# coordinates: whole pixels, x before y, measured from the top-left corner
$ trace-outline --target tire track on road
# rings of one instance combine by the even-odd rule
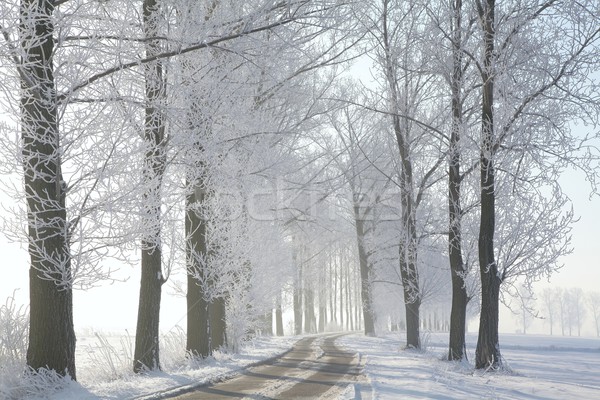
[[[359,359],[356,355],[340,348],[335,345],[335,340],[344,334],[308,337],[298,341],[290,352],[264,365],[250,368],[234,378],[222,382],[200,387],[192,392],[171,398],[175,400],[201,400],[250,399],[275,400],[333,398],[338,398],[349,385],[354,385],[360,375]]]

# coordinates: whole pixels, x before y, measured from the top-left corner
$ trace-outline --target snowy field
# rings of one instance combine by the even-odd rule
[[[365,381],[346,391],[345,399],[355,398],[352,393],[367,393],[374,399],[600,399],[600,339],[535,335],[501,335],[501,349],[507,371],[497,372],[474,371],[472,364],[476,339],[474,333],[467,336],[469,362],[453,363],[440,360],[446,352],[447,334],[425,334],[424,343],[426,350],[422,352],[402,350],[403,335],[397,333],[375,338],[369,338],[356,334],[345,336],[337,343],[359,354],[364,365]],[[180,387],[187,387],[233,375],[246,366],[285,352],[298,339],[290,337],[281,338],[263,337],[248,343],[240,355],[218,354],[213,358],[194,364],[187,362],[180,352],[183,336],[180,332],[164,337],[161,350],[164,372],[138,376],[130,372],[132,337],[108,334],[80,336],[78,340],[77,356],[79,381],[53,394],[29,396],[28,399],[74,400],[81,399],[153,399],[155,394]]]
[[[600,399],[600,340],[593,338],[580,338],[538,335],[521,335],[501,334],[500,343],[506,371],[498,372],[473,371],[473,364],[476,334],[467,335],[469,362],[460,363],[441,361],[447,350],[447,334],[435,334],[425,335],[424,342],[427,352],[401,351],[403,338],[397,334],[376,338],[353,335],[342,338],[339,343],[359,353],[365,366],[364,371],[367,376],[367,381],[362,389],[370,391],[375,399],[560,399]]]
[[[163,371],[138,376],[132,372],[133,336],[104,333],[97,335],[78,335],[76,355],[78,382],[70,382],[63,390],[51,391],[51,387],[45,387],[43,392],[35,388],[28,388],[29,395],[15,397],[28,400],[57,400],[112,399],[116,400],[151,399],[162,392],[175,390],[226,378],[234,375],[243,368],[277,356],[289,350],[298,337],[260,337],[246,343],[238,355],[215,352],[215,356],[202,361],[193,362],[185,358],[185,338],[181,331],[172,333],[161,338],[161,360]],[[4,400],[4,395],[0,381],[0,399]]]

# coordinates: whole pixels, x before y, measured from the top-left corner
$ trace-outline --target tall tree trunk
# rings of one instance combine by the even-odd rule
[[[196,165],[196,180],[189,187],[194,188],[193,192],[188,195],[186,201],[186,221],[187,275],[187,341],[186,348],[189,353],[196,356],[205,357],[211,355],[213,351],[227,344],[226,304],[227,300],[223,294],[214,294],[216,284],[209,276],[206,263],[209,258],[209,248],[207,227],[208,223],[203,207],[205,207],[208,195],[206,184],[205,167],[202,162]]]
[[[320,333],[321,333],[325,332],[326,318],[327,309],[325,305],[321,304],[323,303],[322,297],[324,296],[319,296],[319,303],[321,303],[319,307],[318,331]]]
[[[61,169],[59,130],[56,95],[52,55],[54,50],[53,1],[21,0],[19,33],[21,48],[21,60],[18,66],[21,77],[21,115],[22,157],[27,208],[30,264],[29,274],[30,290],[30,313],[29,340],[27,352],[27,365],[35,370],[47,368],[76,380],[75,355],[75,336],[73,321],[71,261],[67,234],[66,192]]]
[[[276,322],[276,335],[278,336],[282,336],[284,335],[283,322],[282,300],[282,296],[280,293],[279,298],[277,303],[276,314],[276,318],[275,316]]]
[[[227,293],[221,288],[219,288],[218,275],[212,273],[211,279],[208,280],[208,293],[204,294],[205,298],[208,298],[209,330],[208,328],[210,338],[209,347],[209,351],[212,356],[213,351],[218,349],[227,345],[227,322],[226,315]],[[247,263],[246,268],[250,267]]]
[[[401,173],[400,184],[402,211],[401,216],[402,224],[404,228],[404,237],[400,246],[400,270],[403,287],[406,315],[407,348],[420,348],[420,333],[419,329],[421,296],[419,285],[419,277],[417,267],[417,244],[415,214],[412,192],[413,181],[412,174],[412,165],[409,158],[409,150],[406,148],[407,144],[400,133],[400,122],[396,116],[395,129],[397,133],[398,142],[401,149],[401,155],[403,168]]]
[[[209,349],[208,304],[204,298],[196,280],[188,275],[187,284],[187,289],[186,302],[187,300],[186,351],[191,355],[197,357],[207,357],[210,353]]]
[[[339,311],[340,321],[339,319],[340,328],[344,330],[344,302],[343,304],[344,296],[344,260],[343,253],[341,252],[339,261]]]
[[[302,281],[302,268],[297,259],[297,255],[294,253],[293,257],[294,263],[297,269],[296,281],[294,282],[293,295],[294,321],[294,332],[296,336],[302,334],[302,287],[301,289]]]
[[[273,314],[273,309],[270,309],[264,316],[264,334],[267,335],[272,336],[273,334],[273,318],[274,312]]]
[[[357,237],[359,260],[362,307],[362,311],[364,323],[364,332],[366,336],[375,336],[374,320],[375,320],[373,312],[372,302],[370,274],[371,274],[368,258],[364,243],[364,221],[359,214],[359,206],[355,203],[354,208],[355,226]]]
[[[162,181],[166,166],[164,108],[165,86],[161,61],[153,61],[144,65],[146,92],[146,103],[144,137],[146,148],[144,163],[143,181],[145,189],[142,214],[145,232],[141,242],[141,280],[134,357],[134,371],[139,372],[144,369],[160,369],[159,348],[159,325],[161,290],[164,279],[162,274],[161,251],[161,193]],[[145,38],[156,38],[158,34],[159,5],[156,0],[143,0],[143,25]],[[146,57],[152,57],[160,52],[160,41],[153,39],[146,42]]]
[[[207,230],[208,222],[207,202],[209,195],[207,169],[205,162],[201,161],[204,151],[202,144],[202,136],[210,134],[211,120],[206,101],[192,89],[189,96],[188,115],[188,127],[190,134],[194,138],[191,147],[190,168],[187,185],[190,192],[186,198],[185,231],[186,235],[187,291],[187,334],[186,349],[191,356],[206,357],[211,355],[213,350],[227,344],[226,306],[227,298],[225,294],[214,294],[216,284],[208,272],[209,247]],[[210,21],[220,4],[219,0],[205,2],[189,2],[178,11],[184,16],[183,20],[194,25],[198,23],[195,19],[197,15],[204,15],[204,23]],[[197,84],[195,60],[186,59],[182,67],[190,86]],[[218,52],[210,53],[214,59],[218,58]]]
[[[326,294],[327,290],[326,286],[327,276],[327,269],[321,269],[319,275],[319,279],[318,288],[319,286],[318,295],[318,305],[319,303],[318,311],[319,315],[317,332],[321,333],[324,332],[327,319],[327,296]]]
[[[134,356],[134,372],[140,372],[147,369],[153,370],[160,369],[159,346],[159,320],[161,296],[161,286],[164,281],[161,274],[161,253],[157,248],[153,252],[145,248],[142,252],[142,273],[140,287],[140,292]],[[144,242],[143,245],[149,245]]]
[[[400,202],[402,207],[401,218],[403,233],[401,240],[399,253],[400,259],[400,270],[404,297],[406,316],[407,348],[420,348],[420,332],[419,327],[420,319],[419,315],[421,299],[417,266],[417,242],[415,212],[413,170],[410,147],[407,129],[403,130],[399,114],[400,110],[400,97],[397,86],[397,75],[391,41],[388,29],[388,2],[384,2],[384,6],[382,18],[383,38],[383,43],[385,55],[385,72],[389,93],[389,107],[391,112],[392,124],[400,155],[401,169],[399,180],[400,194]]]
[[[297,282],[294,287],[294,292],[293,296],[294,304],[294,335],[298,335],[302,334],[303,329],[302,328],[302,299],[301,290]]]
[[[357,331],[363,329],[364,324],[363,326],[361,315],[362,317],[362,304],[361,291],[357,290],[355,292],[355,305],[356,303],[355,312],[355,318],[357,322],[356,327]],[[359,269],[356,285],[357,288],[360,287],[362,282],[360,278],[360,271]],[[358,306],[361,305],[360,307]]]
[[[484,33],[484,56],[482,74],[482,138],[480,159],[481,187],[481,206],[480,227],[478,247],[481,282],[481,292],[482,298],[478,341],[476,351],[476,368],[500,367],[501,363],[498,336],[499,306],[499,291],[502,278],[499,274],[494,255],[495,207],[495,174],[493,161],[494,151],[494,120],[493,116],[494,98],[494,75],[493,66],[495,29],[494,24],[495,0],[487,0],[483,5],[478,1],[478,8]]]
[[[226,324],[226,300],[224,296],[217,296],[210,301],[209,306],[209,321],[210,343],[210,352],[211,352],[227,345]],[[272,333],[272,327],[271,329],[271,335]]]
[[[186,217],[185,224],[186,236],[187,282],[187,334],[186,349],[192,356],[205,357],[211,355],[213,351],[227,344],[226,307],[226,298],[222,295],[214,296],[209,299],[214,283],[207,278],[206,263],[209,255],[208,246],[207,227],[208,223],[202,209],[208,195],[204,174],[203,176],[204,167],[201,162],[197,169],[201,176],[188,186],[196,189],[186,197]]]
[[[328,255],[328,262],[327,266],[328,270],[327,277],[328,280],[327,289],[328,298],[329,318],[328,322],[333,323],[334,319],[334,301],[333,297],[334,293],[333,270],[332,264],[332,256],[330,252]]]
[[[414,300],[405,301],[406,321],[407,342],[406,347],[409,348],[420,348],[419,323],[420,325],[420,301]],[[405,291],[405,299],[407,298],[406,289]]]
[[[461,32],[462,0],[455,0],[453,5],[452,32],[453,73],[451,80],[452,98],[451,102],[452,114],[452,128],[449,149],[449,231],[448,235],[449,257],[452,285],[452,304],[450,320],[449,349],[448,360],[462,360],[464,356],[465,342],[466,308],[469,301],[465,283],[465,276],[466,272],[462,254],[462,236],[461,221],[462,217],[461,200],[460,147],[460,131],[463,120],[462,101],[461,97],[463,66],[462,55],[462,36]]]
[[[314,292],[312,288],[310,288],[310,284],[305,283],[304,295],[305,299],[305,305],[304,309],[305,313],[305,333],[316,333],[316,320],[315,313]]]
[[[201,214],[200,208],[206,197],[205,183],[200,179],[194,183],[188,181],[188,187],[195,189],[186,196],[186,216],[185,223],[186,245],[187,280],[187,332],[186,349],[192,356],[201,357],[206,357],[210,355],[209,325],[209,305],[205,297],[204,267],[202,263],[208,253],[207,234],[207,222]]]
[[[337,252],[334,248],[333,255],[333,259],[330,265],[331,270],[332,288],[331,295],[332,293],[331,302],[332,302],[331,307],[332,322],[337,325]]]
[[[351,286],[350,267],[350,263],[347,259],[346,268],[346,324],[346,330],[353,330],[352,312],[351,309],[352,306],[351,301]]]

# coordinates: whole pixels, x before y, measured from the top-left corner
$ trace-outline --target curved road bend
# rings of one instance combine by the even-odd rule
[[[294,346],[292,350],[283,356],[263,365],[250,368],[242,372],[239,376],[225,381],[198,388],[192,392],[172,398],[178,400],[198,400],[212,399],[216,400],[235,399],[254,399],[271,400],[280,399],[284,400],[293,399],[337,399],[347,389],[348,385],[354,385],[360,376],[360,368],[358,356],[336,347],[335,340],[343,334],[338,335],[310,337],[299,340]],[[361,398],[359,392],[356,398]]]

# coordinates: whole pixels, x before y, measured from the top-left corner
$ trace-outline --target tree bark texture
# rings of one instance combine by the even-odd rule
[[[328,264],[324,264],[323,267],[319,271],[319,278],[317,286],[318,288],[318,315],[318,324],[317,331],[321,333],[325,332],[325,328],[327,323],[327,303],[328,293],[329,289],[327,285],[328,277]]]
[[[294,309],[294,335],[298,335],[302,334],[302,302],[301,289],[298,287],[300,283],[296,283],[293,290],[294,291],[293,295]]]
[[[146,146],[144,161],[143,181],[145,189],[142,213],[145,232],[141,242],[141,278],[134,358],[134,371],[139,372],[145,369],[160,369],[159,346],[159,322],[162,285],[165,281],[162,272],[161,229],[161,189],[166,166],[165,141],[165,115],[164,111],[165,85],[161,61],[153,61],[144,65],[146,97],[144,139]],[[158,24],[159,6],[156,0],[145,0],[143,4],[143,19],[144,37],[153,38],[158,37]],[[146,41],[145,47],[146,57],[151,57],[161,52],[160,42],[156,39]]]
[[[27,207],[30,265],[29,275],[30,289],[30,318],[29,341],[27,352],[27,365],[35,370],[46,368],[76,380],[75,355],[75,337],[73,321],[71,259],[67,234],[66,194],[61,169],[60,133],[57,112],[57,104],[52,55],[55,49],[53,18],[53,1],[21,0],[19,28],[21,57],[19,71],[21,78],[21,125],[24,180]]]
[[[325,332],[326,318],[327,309],[325,305],[321,304],[319,307],[318,329],[318,332],[321,333]],[[322,299],[321,298],[322,296],[319,297],[319,302],[322,303]]]
[[[502,279],[498,272],[494,254],[495,210],[495,175],[493,158],[494,154],[494,74],[493,68],[495,28],[494,23],[495,0],[488,0],[483,4],[478,2],[478,8],[484,36],[484,48],[482,78],[482,126],[480,164],[481,204],[480,228],[478,244],[478,248],[481,282],[481,294],[482,298],[478,341],[476,351],[476,368],[501,367],[501,358],[498,337],[499,303],[499,290]]]
[[[277,303],[275,317],[276,335],[279,336],[284,336],[283,317],[282,304],[281,294],[279,299]]]
[[[343,329],[345,320],[344,319],[344,262],[345,262],[342,251],[340,253],[339,264],[339,317],[340,315],[339,323],[341,328]]]
[[[305,310],[305,333],[316,333],[317,329],[316,324],[315,307],[314,296],[314,292],[309,283],[306,283],[304,291],[305,303],[304,312]]]
[[[364,243],[364,239],[365,235],[364,230],[364,221],[359,214],[359,207],[355,203],[354,208],[355,226],[357,237],[361,286],[361,295],[362,311],[364,323],[364,332],[366,336],[375,336],[374,320],[375,321],[372,304],[371,286],[370,277],[370,267],[368,262],[368,258]]]
[[[293,289],[294,328],[294,334],[298,335],[302,334],[302,293],[302,267],[298,262],[296,253],[294,251],[293,258],[293,262],[297,269],[297,274]]]
[[[187,273],[187,334],[186,349],[192,356],[201,357],[208,357],[210,353],[209,318],[209,304],[204,295],[203,268],[201,261],[202,256],[207,254],[208,248],[207,241],[206,222],[202,217],[197,209],[198,205],[204,200],[204,191],[202,187],[188,182],[189,186],[197,189],[187,195],[186,202],[186,217],[185,221]]]
[[[462,0],[455,0],[453,5],[452,30],[453,73],[451,79],[452,101],[451,99],[452,121],[449,155],[449,229],[448,240],[452,287],[452,303],[450,321],[449,348],[448,360],[462,360],[464,356],[465,342],[466,310],[468,298],[465,282],[466,272],[462,254],[462,234],[461,183],[460,166],[461,162],[460,145],[460,131],[463,119],[462,101],[461,97],[463,65],[461,44],[462,44],[461,26]]]
[[[209,321],[210,343],[209,348],[211,355],[213,351],[218,349],[227,345],[226,324],[226,299],[222,296],[217,296],[210,301],[208,309],[209,311]]]
[[[412,160],[408,132],[402,128],[401,119],[399,115],[400,107],[400,96],[397,86],[396,60],[394,59],[391,41],[388,29],[388,2],[384,2],[384,8],[382,17],[383,41],[385,56],[385,72],[389,93],[389,106],[391,113],[393,129],[398,146],[401,164],[401,170],[399,180],[400,192],[402,234],[399,253],[400,259],[400,269],[403,288],[406,316],[407,348],[420,348],[420,319],[419,315],[421,298],[417,260],[416,209],[414,199],[414,184]]]
[[[355,304],[357,304],[357,307],[356,306],[355,311],[356,329],[359,330],[364,329],[364,325],[362,321],[363,321],[364,317],[362,310],[362,301],[361,293],[358,289],[355,293]],[[360,286],[361,282],[357,282],[357,286]],[[358,271],[359,277],[360,280],[360,271]],[[361,307],[358,307],[360,303]]]
[[[134,354],[134,372],[141,372],[145,370],[155,370],[160,369],[159,344],[159,321],[162,285],[164,281],[162,277],[161,252],[157,249],[151,253],[147,250],[142,250],[142,271],[140,287],[140,292]]]
[[[346,286],[347,290],[346,291],[346,330],[354,330],[353,324],[352,301],[351,291],[352,285],[352,278],[350,272],[350,265],[349,261],[346,265]]]
[[[264,334],[267,335],[271,336],[274,334],[273,327],[273,318],[274,316],[273,309],[270,309],[264,316]]]
[[[331,317],[331,321],[337,326],[337,255],[335,249],[332,257],[330,260],[330,269],[331,287],[334,289],[330,292],[331,296],[330,299]]]

